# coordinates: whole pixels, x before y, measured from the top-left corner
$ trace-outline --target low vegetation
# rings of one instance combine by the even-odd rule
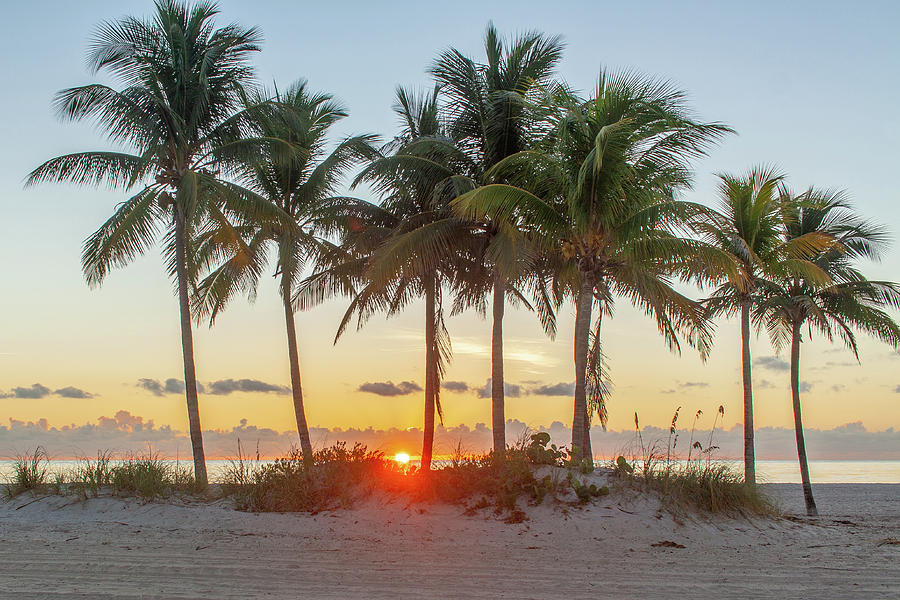
[[[653,493],[659,497],[664,507],[676,516],[685,514],[690,510],[702,513],[752,514],[774,516],[778,510],[757,484],[745,482],[742,474],[728,464],[712,460],[712,454],[717,448],[713,442],[719,418],[724,416],[724,407],[719,405],[706,446],[695,437],[696,425],[703,411],[696,411],[690,433],[689,448],[686,460],[676,459],[678,437],[677,423],[681,407],[675,411],[671,423],[668,440],[664,451],[658,442],[645,443],[640,430],[638,416],[635,412],[635,424],[637,451],[630,462],[625,456],[619,456],[610,466],[614,476],[614,485],[617,489]]]
[[[524,437],[501,456],[468,454],[459,449],[451,459],[428,471],[399,463],[358,443],[351,448],[341,442],[316,452],[308,462],[297,448],[274,462],[244,455],[242,447],[221,477],[220,496],[232,499],[239,510],[258,512],[317,512],[351,507],[370,498],[399,500],[412,504],[441,503],[461,506],[469,516],[486,510],[510,523],[526,520],[525,508],[548,503],[568,509],[589,503],[610,494],[610,487],[619,494],[644,493],[659,499],[663,507],[677,516],[687,512],[773,515],[777,512],[758,486],[745,484],[740,474],[726,464],[710,460],[712,436],[706,448],[691,439],[692,451],[687,461],[673,459],[678,437],[675,433],[676,413],[665,454],[655,442],[645,446],[638,428],[635,435],[640,451],[629,459],[621,455],[613,464],[596,469],[590,460],[577,459],[578,454],[550,443],[550,436],[545,431]],[[27,492],[78,496],[85,499],[105,494],[150,500],[199,491],[189,469],[161,458],[151,451],[117,460],[108,452],[100,452],[95,459],[82,459],[71,471],[51,473],[46,452],[40,448],[17,459],[6,494],[11,497]]]
[[[69,471],[51,472],[49,456],[41,447],[19,457],[13,463],[13,472],[5,491],[7,497],[12,498],[23,493],[42,494],[73,495],[83,498],[96,497],[105,492],[111,495],[147,499],[166,498],[178,492],[193,492],[197,490],[191,470],[162,458],[151,450],[139,455],[129,455],[119,460],[114,460],[110,452],[99,452],[96,459],[83,459]]]

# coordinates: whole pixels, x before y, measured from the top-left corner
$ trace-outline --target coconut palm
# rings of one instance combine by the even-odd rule
[[[624,296],[653,317],[671,350],[680,350],[679,332],[705,355],[712,335],[698,304],[675,291],[670,284],[678,277],[703,278],[717,268],[729,269],[729,261],[707,245],[674,235],[675,230],[703,208],[673,198],[690,184],[689,161],[730,130],[721,124],[696,122],[689,117],[683,93],[668,84],[634,74],[601,71],[596,94],[585,101],[563,89],[551,96],[552,129],[540,148],[519,152],[499,162],[489,173],[510,183],[486,185],[457,199],[456,206],[463,214],[506,222],[520,220],[541,233],[553,249],[552,256],[557,265],[557,295],[572,295],[576,303],[575,340],[575,385],[572,447],[576,457],[591,458],[589,402],[604,424],[606,419],[603,380],[600,373],[600,317],[610,313],[615,296]],[[592,333],[591,316],[595,304],[601,309]]]
[[[815,233],[792,240],[785,240],[781,234],[781,221],[782,199],[778,189],[785,176],[769,167],[753,167],[743,176],[719,174],[719,209],[706,222],[695,224],[709,243],[732,255],[738,270],[725,278],[706,302],[711,315],[740,315],[741,347],[744,418],[744,463],[745,481],[755,484],[755,455],[750,341],[750,326],[751,314],[756,302],[755,296],[760,279],[773,277],[775,273],[804,272],[811,277],[822,278],[822,274],[815,275],[816,268],[804,259],[809,251],[823,247],[829,242],[827,237]]]
[[[867,280],[854,263],[861,258],[877,259],[886,247],[887,237],[884,229],[862,220],[855,214],[843,193],[811,189],[796,197],[785,189],[782,193],[782,222],[787,242],[814,236],[826,236],[834,241],[831,245],[809,259],[830,278],[826,283],[794,274],[775,281],[764,281],[760,287],[760,299],[754,315],[756,323],[767,328],[775,348],[779,350],[789,342],[791,350],[791,387],[796,439],[805,502],[808,515],[817,516],[817,510],[811,487],[802,422],[800,396],[800,353],[804,327],[809,339],[816,330],[830,342],[836,335],[859,361],[858,349],[854,329],[869,334],[897,349],[900,344],[900,327],[883,308],[900,308],[900,286],[891,282]]]
[[[449,120],[448,132],[454,144],[466,154],[471,187],[486,184],[484,173],[504,158],[529,148],[540,129],[528,108],[528,102],[541,88],[549,83],[555,66],[561,57],[563,46],[559,37],[548,37],[535,32],[528,32],[504,43],[493,25],[489,23],[484,40],[487,63],[481,64],[453,48],[442,53],[430,69],[447,100],[446,107]],[[473,222],[467,233],[481,239],[461,243],[475,250],[474,264],[465,271],[470,275],[477,273],[483,275],[463,278],[456,295],[458,310],[472,306],[484,313],[486,297],[491,297],[492,309],[491,384],[493,448],[496,456],[501,457],[506,449],[502,321],[507,294],[512,292],[512,299],[530,307],[514,284],[522,282],[534,257],[518,226],[484,220]],[[546,330],[553,332],[553,316],[543,299],[538,280],[528,278]],[[457,248],[446,248],[450,252],[459,252]]]
[[[274,249],[276,275],[280,278],[279,289],[284,309],[293,400],[301,449],[305,463],[311,464],[313,458],[311,442],[304,408],[293,300],[294,290],[306,267],[314,264],[319,253],[329,251],[330,245],[323,237],[335,232],[342,207],[348,200],[334,195],[337,187],[354,161],[370,156],[374,151],[370,145],[375,136],[353,136],[342,141],[330,153],[326,153],[327,135],[332,126],[347,115],[346,110],[329,95],[309,91],[305,81],[300,81],[283,92],[259,93],[249,101],[251,106],[257,106],[271,99],[271,107],[255,112],[252,125],[260,137],[280,140],[279,144],[269,146],[247,163],[238,168],[241,183],[267,200],[273,211],[285,214],[290,226],[268,219],[233,228],[240,236],[228,235],[229,231],[211,230],[204,238],[201,249],[216,257],[222,250],[229,256],[199,284],[200,306],[203,314],[209,314],[211,323],[235,294],[245,290],[253,298],[270,249]]]
[[[437,88],[420,96],[398,87],[395,109],[403,129],[358,175],[353,186],[366,182],[383,197],[379,205],[360,203],[345,206],[347,224],[341,244],[322,255],[317,270],[299,286],[296,296],[299,305],[309,305],[335,294],[350,294],[352,300],[338,329],[336,341],[355,317],[359,328],[374,314],[381,311],[394,316],[418,297],[425,299],[425,400],[423,444],[421,469],[430,470],[434,439],[435,413],[441,418],[440,385],[451,350],[449,335],[444,324],[443,291],[459,270],[452,264],[455,258],[444,256],[437,264],[422,258],[431,254],[424,250],[421,254],[408,251],[409,247],[425,248],[447,235],[453,236],[459,229],[460,219],[450,220],[449,200],[458,195],[452,175],[458,167],[452,162],[462,156],[452,146],[442,129],[437,98]]]
[[[189,290],[197,274],[193,240],[209,223],[224,223],[236,213],[272,216],[253,194],[217,177],[217,173],[257,149],[264,142],[245,139],[247,112],[240,111],[243,89],[253,80],[248,55],[258,50],[261,37],[257,29],[232,25],[216,28],[212,19],[218,11],[214,3],[203,2],[191,5],[173,0],[156,0],[154,17],[144,20],[132,17],[102,24],[95,35],[87,55],[92,72],[106,71],[123,84],[120,90],[98,83],[62,90],[55,100],[60,117],[72,120],[93,119],[113,142],[128,147],[129,152],[101,151],[70,154],[51,159],[30,173],[28,185],[51,181],[65,181],[93,185],[105,184],[130,190],[139,188],[84,244],[82,262],[87,281],[92,286],[101,284],[111,268],[125,266],[152,246],[163,229],[168,272],[175,279],[179,303],[186,396],[196,481],[200,485],[207,484],[194,364]]]

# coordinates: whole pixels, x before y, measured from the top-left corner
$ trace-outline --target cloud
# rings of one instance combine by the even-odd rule
[[[102,416],[90,423],[53,426],[45,419],[29,422],[12,419],[0,426],[0,456],[13,456],[37,445],[44,447],[50,455],[60,459],[94,455],[97,449],[107,449],[121,456],[129,452],[145,452],[149,445],[163,457],[190,457],[190,440],[186,431],[162,425],[122,410],[111,416]],[[830,429],[805,429],[808,452],[819,459],[868,460],[900,460],[900,430],[869,431],[859,421]],[[208,458],[232,457],[236,455],[238,439],[245,448],[258,446],[263,457],[283,456],[296,441],[297,430],[280,431],[251,425],[245,420],[231,428],[203,431],[204,444]],[[321,448],[342,441],[352,444],[358,442],[390,454],[399,451],[413,451],[421,445],[422,430],[418,429],[349,429],[312,427],[310,432],[314,447]],[[450,453],[459,445],[471,452],[484,452],[490,449],[492,441],[491,429],[482,423],[474,425],[435,426],[435,450],[437,454]],[[757,457],[761,459],[797,459],[793,427],[763,427],[756,430]],[[598,456],[614,457],[636,446],[635,432],[632,428],[602,430],[597,424],[592,430],[593,447]],[[717,428],[713,435],[713,444],[719,447],[714,458],[740,458],[743,451],[743,433],[741,425],[725,430]],[[531,425],[530,432],[547,431],[555,444],[566,445],[571,441],[571,430],[563,423],[555,422],[548,426]],[[646,426],[641,430],[645,445],[658,442],[665,445],[669,428]],[[507,439],[515,439],[526,430],[526,423],[510,419],[506,425]],[[700,428],[710,426],[712,418],[704,414],[694,436],[706,445],[710,432]],[[687,452],[687,445],[679,443],[675,451],[681,456]]]
[[[519,385],[506,382],[504,384],[504,397],[519,398],[522,394],[522,387]],[[492,378],[487,378],[485,386],[477,389],[477,394],[479,398],[487,398],[492,396],[491,385],[492,387]]]
[[[55,390],[53,393],[65,398],[82,399],[94,398],[94,394],[72,386],[68,386]]]
[[[832,391],[837,392],[841,392],[845,390],[846,390],[846,385],[842,384],[836,384],[831,386]]]
[[[766,379],[762,379],[755,383],[755,387],[759,389],[771,389],[776,387],[772,382]]]
[[[51,390],[45,386],[38,383],[36,383],[29,387],[15,387],[8,393],[0,394],[0,398],[38,399],[48,396],[51,392]]]
[[[813,388],[812,383],[805,381],[800,381],[798,387],[799,392],[804,393],[808,392]]]
[[[466,382],[460,381],[445,381],[440,384],[442,388],[452,392],[465,392],[469,390],[469,386]]]
[[[687,382],[679,383],[679,387],[684,388],[707,388],[710,384],[707,382],[696,382],[691,381]]]
[[[35,383],[28,387],[16,387],[7,393],[0,393],[0,398],[37,399],[44,398],[52,394],[65,398],[80,399],[85,399],[94,398],[94,394],[73,386],[67,386],[53,390],[39,383]]]
[[[899,385],[894,388],[894,393],[896,393],[900,394],[900,385]]]
[[[671,389],[668,389],[660,390],[660,393],[665,394],[672,394],[676,393],[676,390],[669,388]]]
[[[165,395],[165,388],[158,380],[147,378],[140,378],[137,383],[136,386],[149,392],[157,396],[161,396]]]
[[[267,383],[259,380],[251,379],[225,379],[209,383],[206,387],[206,393],[214,395],[228,395],[235,392],[251,392],[266,393],[287,394],[291,394],[291,389],[285,386]]]
[[[776,356],[764,356],[756,358],[753,362],[753,364],[761,368],[776,371],[788,371],[790,367],[789,363],[782,359]]]
[[[185,390],[185,384],[183,380],[173,378],[169,378],[162,382],[158,380],[149,378],[140,378],[137,383],[136,386],[145,390],[157,396],[162,396],[170,394],[184,394]],[[199,394],[207,393],[206,387],[197,381],[197,389]]]
[[[568,396],[574,394],[574,382],[569,383],[563,382],[559,382],[559,383],[531,388],[529,393],[542,396]]]
[[[416,382],[409,381],[405,381],[395,384],[391,381],[385,382],[365,382],[358,387],[358,391],[375,394],[381,396],[389,397],[406,395],[423,390]]]

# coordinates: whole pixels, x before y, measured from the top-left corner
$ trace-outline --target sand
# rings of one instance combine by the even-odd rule
[[[647,499],[628,500],[612,495],[590,508],[564,512],[548,507],[529,508],[527,522],[508,525],[486,515],[469,517],[453,506],[408,507],[400,503],[369,502],[351,510],[310,515],[290,514],[249,514],[231,510],[225,500],[212,504],[142,503],[136,500],[21,497],[0,503],[0,599],[200,598],[205,599],[288,598],[685,598],[900,598],[900,546],[881,542],[900,537],[900,485],[829,484],[814,486],[822,516],[817,519],[687,519],[679,523]],[[798,485],[775,484],[767,486],[788,514],[802,514],[802,501]]]

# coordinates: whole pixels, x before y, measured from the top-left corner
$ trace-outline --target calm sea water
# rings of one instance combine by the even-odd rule
[[[811,478],[814,483],[900,483],[900,461],[889,460],[875,461],[843,461],[822,460],[809,462]],[[773,483],[800,483],[799,467],[796,460],[759,460],[757,464],[757,477],[760,482]],[[231,462],[227,460],[211,460],[207,463],[211,480],[219,479]],[[76,461],[52,460],[50,466],[50,471],[66,471],[77,465]],[[13,464],[11,460],[0,460],[0,481],[7,481]],[[742,470],[743,463],[739,461],[720,461],[731,465],[738,471]],[[180,461],[183,466],[190,467],[190,462]]]

